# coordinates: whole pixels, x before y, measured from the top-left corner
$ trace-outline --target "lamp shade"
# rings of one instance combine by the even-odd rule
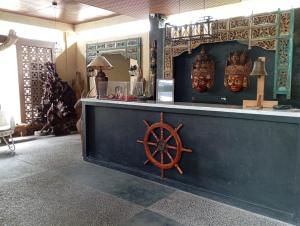
[[[109,61],[103,56],[98,56],[94,59],[93,59],[87,67],[87,68],[96,69],[102,69],[106,70],[109,69],[113,69],[113,67]]]
[[[254,63],[252,71],[250,74],[252,76],[263,76],[267,75],[267,73],[265,67],[265,62],[259,58],[254,62]]]

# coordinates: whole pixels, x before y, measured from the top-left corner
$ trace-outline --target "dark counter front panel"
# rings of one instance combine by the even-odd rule
[[[143,139],[147,127],[141,121],[145,119],[151,124],[159,121],[160,113],[163,109],[165,121],[174,127],[180,123],[185,124],[179,133],[184,147],[193,149],[193,153],[183,153],[180,165],[184,172],[182,176],[174,169],[165,172],[165,176],[173,181],[193,186],[220,195],[221,199],[238,200],[249,204],[249,208],[256,207],[264,209],[273,216],[289,221],[296,221],[295,214],[299,206],[299,194],[297,190],[299,186],[298,169],[299,162],[298,158],[299,120],[283,117],[254,115],[181,110],[123,106],[113,107],[108,105],[98,106],[85,105],[86,123],[86,159],[90,161],[98,160],[107,164],[117,164],[137,172],[143,172],[159,176],[159,170],[152,165],[143,165],[146,158],[143,145],[136,143],[136,139]]]

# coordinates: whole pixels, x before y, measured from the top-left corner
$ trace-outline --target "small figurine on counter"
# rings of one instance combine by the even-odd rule
[[[115,84],[110,84],[108,89],[109,95],[101,99],[105,99],[112,100],[121,101],[133,101],[137,100],[137,97],[128,93],[129,85],[128,87],[128,82],[110,82],[113,83],[117,83]],[[120,84],[117,84],[118,83]]]
[[[248,77],[251,72],[252,68],[252,64],[251,60],[248,56],[246,51],[241,51],[243,52],[238,52],[230,53],[225,69],[224,86],[228,88],[230,91],[234,92],[238,92],[242,90],[243,88],[247,88],[248,86]]]
[[[202,48],[200,53],[201,54],[196,56],[196,59],[192,67],[192,76],[191,74],[192,80],[192,88],[199,92],[205,92],[213,87],[214,83],[215,64],[214,63],[212,59],[206,54],[204,48]]]
[[[118,99],[122,99],[124,95],[123,90],[124,89],[120,86],[116,86],[115,89],[115,98]]]

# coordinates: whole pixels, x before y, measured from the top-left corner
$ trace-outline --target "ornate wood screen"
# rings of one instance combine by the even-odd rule
[[[44,70],[45,72],[44,64],[47,62],[53,62],[53,50],[54,44],[52,43],[36,41],[26,40],[22,40],[17,43],[18,66],[19,72],[19,81],[20,95],[21,117],[22,122],[30,123],[37,115],[37,107],[40,106],[41,100],[43,94],[43,90]]]
[[[178,56],[184,52],[189,51],[196,48],[202,44],[232,41],[237,41],[250,46],[257,46],[269,50],[275,51],[275,63],[274,86],[273,95],[275,99],[278,94],[285,95],[288,100],[291,96],[292,67],[293,53],[294,14],[294,10],[286,11],[278,11],[275,12],[253,15],[249,17],[240,17],[214,21],[212,23],[212,29],[214,29],[216,34],[214,38],[201,39],[189,41],[176,37],[177,33],[173,32],[173,28],[166,25],[165,34],[164,70],[164,78],[173,78],[173,57]],[[186,30],[186,25],[175,28]],[[184,34],[184,32],[178,32],[180,34]],[[199,26],[202,26],[200,22]]]

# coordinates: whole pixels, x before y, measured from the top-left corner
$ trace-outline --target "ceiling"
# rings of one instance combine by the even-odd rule
[[[66,23],[72,24],[76,24],[89,21],[94,20],[102,19],[107,17],[117,15],[116,13],[96,7],[72,0],[57,0],[57,6],[52,6],[52,0],[0,0],[0,10],[5,11],[12,12],[24,15],[54,20]]]
[[[76,24],[89,21],[101,19],[121,14],[131,16],[137,18],[147,18],[150,13],[159,13],[167,15],[194,10],[219,6],[239,2],[242,0],[57,0],[57,6],[52,6],[52,0],[0,0],[0,10],[12,12],[21,14],[31,16],[55,20],[71,24]]]
[[[166,15],[175,14],[195,10],[214,7],[234,3],[241,2],[241,0],[74,0],[80,2],[94,6],[103,8],[117,13],[134,17],[139,18],[147,18],[150,13],[158,13]]]

